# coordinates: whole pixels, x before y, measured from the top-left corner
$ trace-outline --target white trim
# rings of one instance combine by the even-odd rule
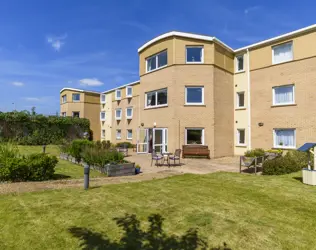
[[[291,128],[277,129],[274,128],[273,131],[273,146],[274,148],[289,149],[296,149],[296,130],[295,128]],[[280,130],[278,131],[287,130],[293,130],[294,132],[294,146],[290,146],[278,145],[275,144],[276,135],[276,131]]]
[[[293,61],[294,57],[293,52],[293,41],[289,41],[291,42],[288,42],[276,45],[272,47],[272,65],[280,64],[283,63],[291,61]],[[287,45],[290,44],[291,46],[291,58],[288,60],[280,62],[275,62],[275,56],[274,54],[275,50],[273,49],[283,46]]]
[[[101,94],[100,93],[100,92],[91,91],[79,89],[71,88],[66,87],[66,88],[61,89],[60,92],[61,93],[66,90],[75,91],[85,93]]]
[[[151,91],[145,93],[145,109],[156,108],[168,106],[168,88],[164,88],[160,89]],[[158,92],[163,90],[166,90],[167,92],[167,102],[166,104],[162,104],[158,105],[157,102],[158,104]],[[156,105],[152,106],[147,106],[147,97],[148,93],[152,93],[153,91],[155,94]]]
[[[244,54],[239,54],[241,55],[236,55],[235,58],[235,64],[236,68],[235,73],[245,72],[243,71],[245,71],[245,67]],[[242,57],[243,59],[243,69],[242,70],[238,70],[238,58],[239,58]]]
[[[119,86],[115,88],[113,88],[109,90],[102,92],[104,94],[114,91],[118,89],[124,88],[124,87],[128,86],[132,86],[140,83],[140,80],[137,80],[139,81],[135,81],[124,85]]]
[[[122,130],[120,129],[116,129],[116,138],[117,140],[121,140],[122,138]],[[120,131],[120,137],[118,137],[118,131]]]
[[[243,128],[237,128],[236,134],[237,133],[236,137],[237,141],[236,142],[236,146],[246,146],[246,130]],[[244,143],[240,143],[240,131],[244,131]]]
[[[131,97],[133,96],[133,90],[132,86],[127,86],[126,89],[126,97],[130,98]],[[129,96],[128,91],[130,89],[131,89],[131,93]]]
[[[154,150],[156,146],[160,146],[162,149],[162,153],[166,153],[168,150],[166,152],[165,148],[167,147],[168,149],[168,128],[153,128],[153,148]],[[155,144],[156,137],[155,139],[156,130],[157,131],[161,131],[162,135],[161,133],[162,143],[158,144]],[[157,152],[155,153],[159,153],[161,152]]]
[[[185,86],[185,105],[204,105],[204,86]],[[193,88],[201,88],[202,90],[202,102],[196,103],[192,102],[188,102],[187,99],[187,89],[190,88],[188,89]]]
[[[240,91],[236,92],[236,109],[241,109],[245,108],[245,91]],[[242,94],[244,95],[244,105],[243,106],[239,106],[239,95]]]
[[[132,140],[133,138],[133,130],[131,129],[127,129],[126,132],[126,139],[128,140]],[[128,131],[132,131],[131,134],[132,132],[132,137],[128,137]]]
[[[185,145],[193,145],[191,144],[187,144],[187,130],[201,130],[202,132],[202,144],[197,144],[200,145],[205,145],[205,130],[204,128],[196,127],[189,127],[185,128]]]
[[[80,93],[72,93],[72,102],[80,102],[81,101],[81,97]],[[74,95],[79,95],[79,100],[74,100]]]
[[[282,106],[291,105],[295,104],[295,84],[290,84],[286,85],[276,86],[272,87],[272,106]],[[279,88],[283,88],[281,87],[292,87],[293,98],[293,102],[281,103],[275,103],[275,89]]]
[[[116,110],[115,108],[115,119],[117,120],[121,120],[122,118],[122,109],[121,108],[117,108]],[[118,118],[117,114],[117,111],[120,110],[120,115]]]
[[[186,64],[203,64],[204,62],[204,46],[202,45],[195,46],[193,45],[189,45],[185,46],[185,54]],[[188,62],[187,59],[187,49],[190,48],[201,48],[201,61],[192,62]]]
[[[106,130],[105,129],[101,129],[101,138],[105,138],[106,136]],[[103,133],[104,130],[104,135]]]
[[[164,67],[168,66],[168,52],[166,48],[165,50],[163,50],[155,54],[150,56],[145,59],[146,63],[146,73],[149,73],[160,69]],[[167,61],[166,64],[159,67],[158,66],[158,56],[163,53],[166,53],[167,57]],[[154,69],[148,70],[148,60],[153,59],[151,58],[155,58],[156,64],[156,68]]]
[[[121,100],[122,98],[122,90],[120,89],[116,89],[115,92],[115,100]],[[118,92],[120,92],[120,97],[118,97]]]
[[[132,119],[133,117],[133,107],[127,107],[126,110],[126,119]],[[128,109],[131,109],[131,114],[132,115],[128,116],[128,111],[127,113]]]
[[[248,128],[248,145],[247,149],[250,150],[251,150],[251,85],[250,68],[250,56],[249,49],[247,49],[247,85],[247,106],[248,114],[247,112]]]
[[[106,121],[106,112],[105,111],[101,111],[100,114],[100,121]],[[102,118],[102,114],[104,114],[104,118]]]
[[[106,104],[106,94],[101,94],[100,97],[100,103],[102,104]],[[103,99],[104,96],[104,101]]]

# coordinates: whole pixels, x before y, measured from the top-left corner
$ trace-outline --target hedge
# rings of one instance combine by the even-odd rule
[[[90,132],[90,120],[83,118],[62,117],[54,116],[47,116],[31,113],[27,111],[23,111],[19,112],[15,111],[6,113],[0,112],[0,137],[3,142],[12,141],[24,145],[60,144],[64,140],[71,140],[79,138],[83,138],[85,132]]]

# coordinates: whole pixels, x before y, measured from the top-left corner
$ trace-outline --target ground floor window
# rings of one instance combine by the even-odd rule
[[[237,145],[245,145],[245,129],[237,129]]]
[[[122,130],[118,129],[116,131],[116,139],[121,139],[121,131]]]
[[[185,144],[200,144],[204,145],[204,128],[186,128],[185,133]]]
[[[79,118],[80,116],[80,112],[74,112],[73,111],[72,116],[75,117]]]
[[[106,133],[105,129],[102,129],[102,133],[101,134],[102,138],[105,138]]]
[[[62,117],[66,117],[66,112],[62,112]]]
[[[274,129],[274,134],[273,132],[274,138],[274,147],[277,148],[295,148],[296,146],[296,133],[295,129]]]
[[[132,129],[128,129],[127,132],[127,139],[132,140],[133,136]]]

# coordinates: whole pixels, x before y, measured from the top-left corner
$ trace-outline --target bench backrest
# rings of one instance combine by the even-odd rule
[[[183,145],[183,152],[185,153],[189,153],[193,152],[191,153],[202,152],[209,152],[208,146],[202,145]]]

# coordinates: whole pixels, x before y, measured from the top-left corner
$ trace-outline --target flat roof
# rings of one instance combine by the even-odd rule
[[[66,90],[74,91],[79,92],[87,93],[100,94],[100,92],[85,90],[73,88],[64,87],[66,88],[61,89],[60,92],[61,93]]]
[[[140,81],[139,79],[138,81],[136,81],[126,84],[119,86],[115,88],[113,88],[109,90],[102,92],[102,94],[105,94],[113,91],[117,89],[123,88],[127,86],[130,86],[135,85],[141,82]]]

